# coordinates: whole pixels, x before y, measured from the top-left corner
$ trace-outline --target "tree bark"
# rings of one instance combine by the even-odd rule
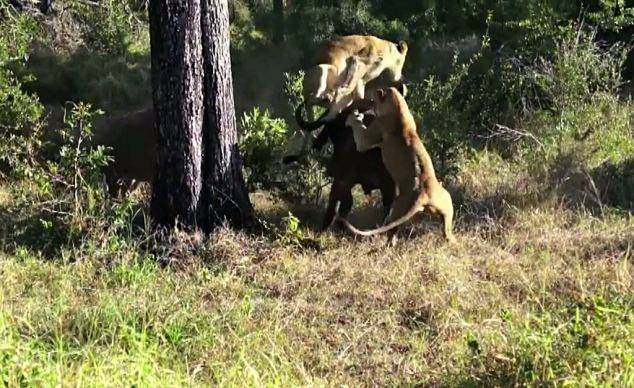
[[[274,34],[273,38],[276,43],[280,43],[284,41],[285,37],[285,12],[286,0],[273,0],[273,13],[276,19],[274,22]]]
[[[151,210],[154,220],[161,226],[171,226],[177,221],[186,227],[193,229],[197,224],[197,215],[201,189],[202,126],[203,103],[202,84],[203,78],[200,0],[151,0],[149,4],[149,13],[151,40],[151,62],[156,141],[156,167],[151,204]]]
[[[233,226],[242,227],[253,223],[253,211],[242,174],[241,162],[237,146],[237,136],[231,67],[229,25],[229,12],[227,0],[201,0],[202,21],[204,82],[203,155],[203,189],[199,221],[204,230],[208,231],[221,224],[226,220]]]

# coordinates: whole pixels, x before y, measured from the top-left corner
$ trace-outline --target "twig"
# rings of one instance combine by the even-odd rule
[[[95,1],[85,0],[75,0],[76,2],[91,6],[98,7],[105,7],[105,5]]]
[[[597,204],[598,205],[602,215],[603,217],[604,211],[604,206],[601,200],[601,196],[599,191],[592,177],[589,173],[585,168],[582,168],[581,170],[588,181],[591,189],[590,193]]]
[[[531,133],[527,131],[522,130],[513,128],[500,124],[495,124],[493,128],[489,130],[489,134],[480,136],[487,139],[500,138],[507,140],[516,141],[525,138],[529,139],[533,141],[541,148],[543,148],[543,145],[536,136]]]

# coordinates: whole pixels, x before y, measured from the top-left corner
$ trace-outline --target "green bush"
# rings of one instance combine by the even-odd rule
[[[105,0],[100,2],[98,6],[81,4],[76,5],[79,18],[82,22],[82,32],[83,38],[87,46],[98,52],[117,55],[125,54],[132,43],[134,39],[135,26],[133,18],[134,14],[131,9],[128,1],[122,0]]]
[[[26,14],[16,15],[8,8],[0,7],[0,170],[0,174],[16,175],[23,175],[27,173],[26,165],[35,158],[39,146],[38,137],[41,126],[41,117],[43,109],[36,96],[23,92],[22,83],[27,77],[19,77],[15,72],[24,68],[27,56],[28,45],[37,33],[38,29],[35,20]]]
[[[90,105],[80,103],[69,107],[64,116],[64,125],[58,129],[60,141],[55,159],[40,159],[28,166],[28,175],[11,186],[13,200],[8,211],[15,215],[5,227],[10,228],[13,238],[6,242],[12,250],[24,245],[44,254],[70,252],[74,255],[96,254],[101,248],[108,252],[121,246],[132,233],[135,204],[133,197],[119,201],[109,196],[102,171],[111,160],[105,147],[91,145],[93,119],[99,112],[93,111]]]
[[[316,203],[321,200],[323,189],[327,182],[323,166],[323,159],[312,150],[307,150],[297,163],[286,166],[282,164],[282,158],[290,152],[296,152],[296,149],[289,150],[289,143],[298,138],[309,141],[313,136],[298,129],[294,133],[284,119],[274,118],[268,110],[262,111],[255,106],[251,111],[244,114],[240,123],[241,135],[239,145],[243,157],[245,177],[249,189],[273,189],[278,190],[287,195],[307,201]],[[285,73],[284,92],[293,111],[301,102],[301,87],[304,73],[299,72],[294,74]]]
[[[553,49],[546,53],[528,41],[526,46],[498,51],[495,55],[489,49],[489,36],[485,34],[481,50],[463,63],[459,63],[459,53],[455,53],[451,68],[445,79],[432,75],[423,81],[412,85],[408,103],[419,123],[419,131],[432,156],[440,176],[456,175],[462,155],[476,146],[494,148],[504,156],[524,160],[528,165],[545,157],[554,158],[565,152],[583,153],[588,168],[596,168],[600,162],[610,161],[617,163],[633,151],[634,134],[631,129],[631,105],[619,99],[618,94],[623,84],[621,72],[630,47],[621,43],[607,45],[597,42],[595,29],[572,22],[555,30],[541,31],[551,24],[534,22],[530,24],[533,36],[549,37]]]
[[[288,128],[284,119],[272,118],[268,110],[262,111],[255,106],[250,112],[244,114],[240,122],[241,135],[239,146],[243,157],[246,179],[249,189],[271,188],[280,183],[282,179],[279,166],[285,150]]]
[[[557,111],[560,112],[580,102],[587,103],[598,93],[616,94],[622,85],[621,70],[630,48],[620,43],[607,47],[600,47],[596,40],[596,29],[586,29],[582,27],[570,26],[561,40],[557,42],[550,61],[543,57],[538,58],[534,67],[534,76],[537,86],[542,88],[546,97]]]
[[[111,247],[121,242],[121,229],[129,228],[132,207],[130,201],[116,202],[107,196],[101,170],[109,160],[103,147],[89,147],[94,113],[88,105],[80,104],[72,106],[66,113],[64,124],[60,128],[51,123],[49,133],[44,133],[43,108],[37,97],[23,90],[23,82],[33,80],[26,69],[27,48],[39,31],[36,22],[26,14],[15,15],[8,9],[0,8],[4,18],[0,24],[0,175],[11,182],[9,186],[11,201],[4,204],[2,230],[12,238],[3,241],[5,251],[18,250],[25,246],[42,251],[83,244],[101,243]],[[50,144],[47,140],[57,136],[60,144]],[[55,152],[46,152],[53,147]]]
[[[409,31],[404,22],[397,18],[391,18],[378,14],[372,1],[364,0],[347,0],[335,2],[325,1],[306,0],[295,2],[287,19],[287,31],[294,31],[289,37],[301,47],[308,51],[317,44],[337,34],[341,35],[356,34],[368,34],[394,40],[409,39]]]
[[[285,172],[285,184],[284,191],[289,194],[304,201],[317,204],[321,201],[324,188],[328,183],[324,167],[325,158],[310,147],[310,143],[314,137],[315,132],[309,133],[304,132],[297,126],[293,126],[296,132],[288,134],[288,138],[300,138],[307,143],[308,147],[303,156]],[[302,89],[303,91],[303,81],[305,73],[301,70],[295,73],[284,73],[284,82],[283,91],[292,113],[296,109],[303,100]],[[286,152],[290,152],[287,146]],[[294,153],[298,150],[292,150]]]
[[[467,140],[468,120],[464,113],[456,108],[457,93],[468,74],[471,63],[461,65],[457,63],[457,53],[455,54],[451,74],[444,80],[440,80],[433,76],[428,77],[425,81],[414,85],[410,88],[411,92],[408,98],[408,105],[417,119],[419,133],[434,162],[434,166],[439,176],[454,175],[457,171],[456,161]]]

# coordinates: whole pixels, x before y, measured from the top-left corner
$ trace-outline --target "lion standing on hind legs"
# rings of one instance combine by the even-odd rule
[[[431,159],[417,133],[415,122],[403,97],[394,87],[386,90],[381,89],[376,92],[375,109],[377,117],[368,128],[362,122],[363,115],[356,113],[349,116],[346,124],[352,128],[357,149],[362,152],[375,147],[381,147],[383,163],[395,182],[397,193],[391,210],[382,227],[373,230],[363,231],[356,228],[343,218],[339,218],[349,230],[358,235],[369,236],[391,231],[389,242],[393,242],[395,228],[407,221],[420,211],[427,210],[433,213],[438,213],[443,217],[445,238],[450,242],[456,241],[452,231],[453,207],[450,194],[437,180]]]
[[[303,103],[296,107],[295,117],[302,117],[302,108],[308,114],[309,120],[302,125],[303,132],[297,132],[291,142],[291,148],[298,150],[294,153],[283,158],[284,165],[297,160],[306,152],[310,136],[305,132],[311,132],[318,129],[338,116],[340,112],[354,102],[364,98],[366,84],[385,73],[389,82],[394,83],[402,82],[403,78],[402,71],[408,51],[408,46],[406,42],[400,41],[396,43],[368,35],[350,35],[346,36],[338,36],[322,45],[316,50],[313,61],[314,65],[307,70],[303,82]],[[326,110],[316,121],[312,110],[316,106],[325,106]]]
[[[354,101],[358,99],[364,98],[366,84],[370,81],[377,78],[384,72],[388,73],[390,82],[398,82],[402,80],[402,71],[409,46],[403,41],[396,43],[372,36],[360,35],[349,35],[347,36],[338,36],[317,49],[314,58],[315,65],[306,71],[303,84],[303,90],[304,104],[299,106],[298,110],[306,107],[310,116],[313,106],[323,106],[327,108],[326,112],[318,119],[310,124],[309,131],[319,128],[326,122],[335,118],[340,112]]]

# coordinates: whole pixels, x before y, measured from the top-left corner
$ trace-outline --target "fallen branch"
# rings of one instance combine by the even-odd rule
[[[537,144],[541,148],[543,148],[543,145],[536,136],[531,133],[527,131],[522,130],[513,128],[500,124],[495,124],[493,128],[489,130],[489,134],[480,136],[487,139],[501,138],[501,139],[514,142],[523,139],[527,139],[531,140]]]

